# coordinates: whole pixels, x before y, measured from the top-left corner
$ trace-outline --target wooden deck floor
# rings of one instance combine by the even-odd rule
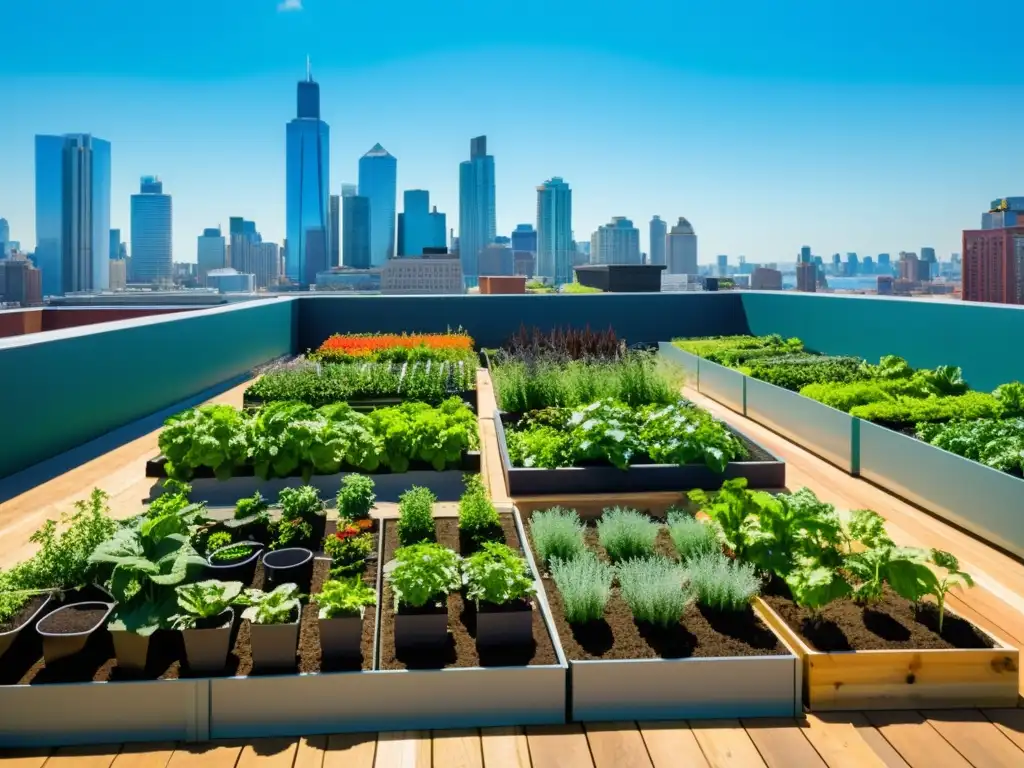
[[[364,768],[556,767],[632,768],[636,766],[775,768],[880,766],[920,768],[1024,766],[1024,709],[909,712],[832,713],[800,719],[587,724],[559,727],[314,736],[297,739],[261,739],[201,745],[131,744],[0,754],[6,768],[110,768],[158,768],[162,766],[244,766]],[[901,543],[950,549],[976,578],[980,586],[949,601],[959,612],[1018,646],[1024,645],[1024,565],[862,480],[855,479],[773,433],[688,389],[687,396],[741,430],[787,461],[788,487],[809,486],[822,498],[846,509],[873,508],[887,518],[890,534]],[[143,478],[144,462],[157,453],[154,431],[0,505],[0,568],[30,554],[29,534],[48,518],[54,519],[98,485],[111,495],[112,513],[122,518],[140,511],[154,481]],[[496,503],[511,503],[504,486],[490,417],[494,401],[486,376],[481,376],[480,405],[484,474]],[[515,499],[524,510],[556,503],[598,508],[621,502],[654,508],[670,505],[678,494],[644,494],[624,497]],[[244,384],[217,397],[216,401],[240,405]]]

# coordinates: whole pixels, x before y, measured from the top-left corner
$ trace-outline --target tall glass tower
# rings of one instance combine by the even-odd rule
[[[477,284],[479,252],[487,245],[494,242],[496,235],[496,213],[494,157],[487,153],[486,136],[471,138],[470,160],[460,163],[459,252],[466,284],[470,287]]]
[[[172,240],[172,205],[171,196],[163,193],[162,182],[155,176],[143,176],[140,181],[140,193],[131,196],[131,281],[145,283],[167,282],[171,280],[173,267]]]
[[[360,197],[369,199],[370,232],[370,267],[380,267],[395,256],[396,236],[397,159],[378,143],[359,160],[358,192]]]
[[[560,284],[572,282],[572,269],[575,248],[572,237],[572,194],[568,183],[559,177],[553,177],[537,187],[537,260],[536,275],[548,278],[556,284]]]
[[[327,270],[329,241],[329,126],[320,119],[320,102],[319,85],[313,81],[307,60],[307,80],[298,83],[297,98],[297,117],[288,123],[286,134],[286,233],[285,276],[291,282],[305,288],[316,283],[316,272]]]
[[[41,273],[43,295],[61,295],[69,292],[106,290],[109,286],[109,261],[111,150],[110,143],[87,134],[69,134],[61,136],[39,135],[35,136],[36,226],[37,240],[36,263]]]

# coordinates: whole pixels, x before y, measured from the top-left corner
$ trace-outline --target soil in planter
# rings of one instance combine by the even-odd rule
[[[0,623],[0,633],[5,633],[20,627],[34,615],[48,598],[47,594],[32,596],[26,604],[12,617],[6,621]]]
[[[71,607],[67,609],[52,613],[43,620],[39,628],[50,634],[76,634],[94,629],[109,611],[106,606],[91,605],[87,607]]]
[[[994,647],[992,640],[967,621],[946,611],[941,636],[938,632],[938,610],[932,603],[918,607],[885,587],[881,601],[869,607],[862,606],[849,599],[837,600],[826,606],[815,621],[807,610],[796,605],[787,594],[765,594],[764,599],[779,616],[811,646],[820,651],[964,649],[981,649]],[[772,588],[773,593],[785,592],[785,586]]]
[[[394,595],[385,578],[382,593],[382,621],[380,643],[380,668],[385,670],[469,667],[554,665],[558,663],[553,644],[545,626],[539,607],[533,611],[533,645],[521,648],[501,648],[478,650],[475,640],[476,622],[475,606],[456,591],[448,597],[449,643],[439,651],[429,650],[403,651],[400,656],[396,654],[394,634]],[[435,520],[438,543],[466,555],[461,547],[457,518],[439,518]],[[384,534],[384,563],[390,562],[399,546],[396,520],[387,520],[383,522]],[[514,549],[521,549],[513,517],[503,513],[500,518],[505,543]]]
[[[718,658],[748,656],[787,655],[787,649],[751,609],[740,613],[720,613],[695,604],[688,607],[679,626],[663,629],[637,623],[619,592],[618,585],[614,585],[602,620],[583,626],[574,626],[566,622],[561,594],[549,574],[543,573],[542,578],[553,617],[566,657],[571,660],[626,660],[633,659]],[[661,529],[656,542],[656,553],[677,560],[676,551],[666,530]],[[607,555],[599,543],[594,521],[589,521],[586,537],[587,546],[605,560]]]

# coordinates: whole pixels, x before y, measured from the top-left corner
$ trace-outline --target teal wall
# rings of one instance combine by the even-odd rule
[[[742,303],[751,333],[759,335],[773,333],[801,338],[809,348],[822,353],[858,355],[875,362],[884,354],[900,355],[915,367],[960,366],[968,383],[975,389],[990,390],[1007,381],[1024,379],[1024,355],[1020,354],[1021,341],[1024,337],[1024,307],[995,305],[945,300],[816,294],[789,292],[742,292]]]
[[[645,294],[404,296],[314,296],[301,299],[297,348],[303,351],[316,347],[331,334],[349,332],[440,332],[460,326],[468,331],[480,346],[497,347],[524,325],[544,329],[589,326],[598,331],[613,327],[617,335],[631,343],[655,343],[676,337],[747,333],[747,329],[739,293],[717,293],[667,293]]]
[[[0,341],[0,391],[5,396],[0,411],[0,477],[4,477],[94,439],[229,380],[293,349],[295,299],[276,299],[157,318],[124,321]]]

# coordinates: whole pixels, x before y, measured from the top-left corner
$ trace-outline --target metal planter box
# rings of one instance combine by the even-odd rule
[[[691,383],[695,388],[699,386],[699,372],[700,358],[692,353],[683,350],[675,345],[671,342],[659,342],[659,354],[681,367],[685,371],[687,378],[687,383]]]
[[[795,649],[803,666],[803,695],[810,710],[814,711],[1010,707],[1017,707],[1019,678],[1019,651],[989,633],[996,647],[991,649],[950,649],[825,652],[814,650],[769,606],[761,603],[762,614],[773,630]]]
[[[867,422],[860,422],[860,476],[1013,554],[1024,557],[1024,480],[945,451],[913,438]]]
[[[785,463],[776,457],[771,461],[730,462],[722,475],[703,465],[635,465],[624,471],[611,466],[567,467],[552,469],[513,467],[510,461],[501,412],[495,411],[494,423],[506,486],[511,497],[547,495],[675,491],[687,489],[714,490],[720,488],[724,480],[739,477],[746,477],[751,488],[777,489],[785,487]]]
[[[716,401],[741,414],[745,414],[745,385],[748,377],[736,370],[712,362],[702,358],[699,362],[699,378],[697,384],[698,391]]]
[[[745,384],[745,415],[854,476],[858,470],[858,452],[859,420],[845,413],[786,389],[748,377]]]

